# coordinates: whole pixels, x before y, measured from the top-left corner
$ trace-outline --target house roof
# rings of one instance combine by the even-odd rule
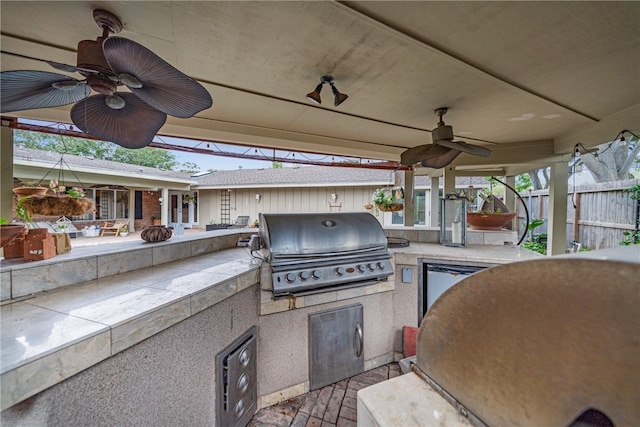
[[[246,169],[218,171],[199,177],[197,188],[203,189],[207,188],[250,187],[274,187],[283,185],[301,187],[345,186],[364,185],[382,185],[393,183],[393,177],[392,172],[384,170],[319,166],[305,166],[303,167],[291,167],[264,169]]]
[[[197,182],[191,178],[189,173],[170,171],[112,161],[89,158],[67,154],[63,156],[59,153],[18,147],[14,147],[14,178],[28,181],[33,180],[48,180],[52,178],[60,179],[60,174],[64,175],[65,184],[81,185],[86,187],[100,185],[115,185],[144,189],[167,188],[178,190],[188,190]]]
[[[96,169],[114,169],[123,172],[134,173],[138,174],[143,173],[149,175],[168,177],[173,177],[181,179],[190,179],[191,174],[172,170],[166,170],[131,164],[68,154],[64,154],[64,162],[71,166],[78,166]],[[54,165],[61,161],[61,154],[56,152],[47,151],[14,146],[14,163],[32,162],[37,161]]]
[[[246,169],[218,171],[198,177],[197,189],[255,188],[277,187],[285,185],[299,187],[352,186],[359,186],[363,185],[372,186],[394,185],[393,172],[385,170],[341,167],[314,166],[293,167],[262,169]],[[456,187],[466,187],[470,186],[479,187],[487,186],[488,182],[484,178],[474,177],[456,177]],[[430,178],[426,176],[415,176],[415,188],[430,188]],[[443,181],[440,177],[440,186]]]
[[[73,173],[82,171],[88,179],[82,179],[82,183],[112,185],[115,179],[103,176],[105,171],[110,171],[126,181],[127,176],[138,181],[142,176],[152,180],[161,180],[183,184],[187,183],[194,189],[261,188],[284,186],[307,187],[346,186],[376,186],[393,185],[393,172],[385,170],[342,167],[314,166],[302,166],[278,168],[226,170],[211,172],[204,175],[192,176],[188,173],[160,169],[112,161],[65,154],[64,159],[67,176],[71,181]],[[19,147],[14,147],[14,163],[17,172],[15,177],[23,179],[40,179],[60,162],[61,155],[55,152]],[[484,178],[474,177],[456,177],[456,187],[483,187],[489,184]],[[430,188],[430,178],[426,176],[415,176],[415,188]],[[20,174],[27,168],[32,169],[31,174],[27,176]],[[48,175],[46,179],[57,177],[57,172]]]

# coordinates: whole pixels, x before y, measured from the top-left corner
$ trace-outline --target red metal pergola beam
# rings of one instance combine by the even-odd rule
[[[410,170],[411,167],[402,165],[397,162],[389,161],[376,161],[373,163],[363,163],[366,159],[358,158],[359,162],[324,162],[316,160],[304,159],[300,159],[278,156],[274,152],[273,156],[268,156],[244,153],[236,153],[224,151],[214,151],[207,149],[196,147],[190,147],[162,142],[153,142],[148,146],[156,148],[207,155],[213,155],[245,159],[281,162],[299,164],[344,167],[352,167],[372,169],[393,170]],[[104,139],[98,138],[86,133],[62,125],[57,128],[52,127],[19,122],[16,118],[8,118],[2,117],[2,125],[14,129],[38,132],[87,139],[105,141]],[[204,142],[243,146],[240,144],[230,144],[222,141],[206,140],[197,140]],[[301,152],[300,153],[320,155],[321,153]]]

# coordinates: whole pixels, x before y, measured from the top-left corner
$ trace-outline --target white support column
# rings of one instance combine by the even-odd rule
[[[550,174],[549,199],[549,211],[548,234],[547,255],[553,255],[564,254],[567,243],[566,238],[567,216],[568,175],[568,162],[551,163]]]
[[[13,188],[13,131],[10,127],[1,126],[0,143],[0,216],[10,222],[12,218]]]
[[[439,227],[440,200],[439,199],[439,177],[431,177],[430,202],[430,227]]]
[[[510,213],[511,212],[516,212],[516,195],[512,191],[505,187],[505,198],[504,202]],[[515,189],[515,183],[516,179],[515,176],[505,176],[504,182],[511,187]],[[512,226],[512,230],[518,231],[518,222],[517,217],[510,222]]]
[[[404,173],[404,216],[403,214],[404,226],[414,227],[414,202],[413,198],[414,192],[414,174],[413,170],[405,170]]]
[[[505,198],[504,202],[510,212],[515,212],[516,206],[516,195],[512,191],[505,187]],[[505,183],[511,187],[515,189],[515,183],[516,179],[515,176],[505,176]]]
[[[135,190],[130,188],[126,189],[129,191],[128,198],[128,211],[129,229],[130,233],[135,231]]]
[[[166,226],[167,224],[168,226],[169,214],[170,201],[169,196],[169,189],[167,188],[162,188],[161,191],[161,196],[163,200],[161,206],[161,224]]]

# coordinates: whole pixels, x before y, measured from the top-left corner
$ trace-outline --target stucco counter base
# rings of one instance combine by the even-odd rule
[[[414,373],[412,372],[366,388],[359,391],[357,396],[357,426],[364,427],[402,426],[406,427],[417,426],[438,426],[447,427],[472,425],[468,420],[459,414],[454,407]]]

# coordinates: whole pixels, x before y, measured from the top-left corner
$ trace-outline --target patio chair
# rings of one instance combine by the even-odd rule
[[[105,222],[101,228],[101,232],[100,236],[102,237],[106,233],[113,233],[116,237],[120,235],[121,230],[123,226],[128,225],[129,221],[128,219],[116,219],[115,222]]]
[[[243,228],[247,226],[248,226],[249,220],[249,216],[238,216],[235,222],[230,226],[227,228]]]

